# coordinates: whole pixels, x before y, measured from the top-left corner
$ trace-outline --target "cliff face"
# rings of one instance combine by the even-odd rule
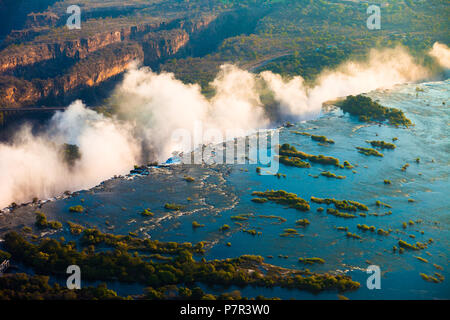
[[[63,57],[81,59],[86,58],[89,54],[109,45],[123,41],[131,36],[135,32],[136,28],[128,28],[130,29],[97,34],[97,35],[85,38],[81,38],[68,41],[49,43],[41,43],[15,46],[9,47],[2,52],[0,56],[0,72],[4,72],[15,68],[35,64],[47,60],[57,59]]]
[[[144,59],[144,64],[149,65],[161,59],[167,58],[175,54],[188,43],[190,39],[189,34],[185,30],[181,29],[177,29],[175,30],[171,30],[162,34],[160,33],[151,33],[145,36],[142,42],[142,46],[145,54]]]
[[[10,46],[0,53],[0,107],[17,107],[31,105],[44,102],[53,104],[68,103],[64,97],[72,96],[82,89],[99,86],[104,82],[119,75],[124,72],[132,61],[138,60],[147,65],[151,65],[176,54],[189,43],[192,35],[207,27],[213,19],[209,18],[192,21],[176,21],[172,24],[164,23],[158,23],[138,25],[123,27],[118,30],[100,33],[87,37],[82,37],[64,41],[33,43]],[[47,76],[45,68],[53,64],[54,68],[58,68],[62,61],[69,61],[73,65],[61,66],[61,72],[56,76]],[[26,74],[39,75],[34,78],[22,78],[23,72],[16,71],[26,67]],[[33,16],[33,19],[45,18]]]
[[[30,81],[23,79],[18,79],[12,76],[0,76],[0,104],[5,107],[18,107],[33,104],[44,100],[51,101],[54,105],[59,101],[62,103],[67,103],[65,96],[69,97],[75,95],[80,91],[87,88],[97,86],[110,79],[124,72],[134,60],[143,60],[144,55],[142,49],[134,44],[127,43],[123,44],[110,46],[98,51],[95,56],[82,60],[69,69],[67,73],[60,77],[47,79],[34,79]]]

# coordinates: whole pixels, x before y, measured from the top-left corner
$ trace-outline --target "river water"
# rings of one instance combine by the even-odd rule
[[[305,266],[310,270],[320,272],[346,272],[362,284],[360,290],[344,294],[351,299],[450,299],[449,251],[450,229],[450,208],[449,185],[450,143],[449,80],[445,81],[396,86],[393,90],[380,90],[366,94],[383,105],[401,109],[415,125],[408,129],[374,124],[366,124],[335,109],[322,115],[319,119],[296,124],[292,127],[279,129],[280,143],[288,143],[309,154],[322,154],[349,161],[355,168],[350,170],[312,163],[312,167],[308,169],[289,167],[280,164],[279,172],[287,178],[256,174],[257,165],[193,166],[180,165],[167,168],[152,168],[149,175],[109,180],[93,190],[82,191],[71,197],[45,203],[40,210],[46,213],[49,220],[70,221],[87,226],[97,226],[101,231],[122,234],[135,231],[139,236],[166,241],[189,242],[208,241],[205,259],[219,259],[248,254],[265,256],[266,262],[285,267],[298,269],[306,267],[298,262],[298,257],[319,257],[325,259],[325,264]],[[356,200],[367,205],[371,214],[350,219],[337,217],[316,210],[321,206],[311,202],[311,211],[302,212],[269,202],[262,204],[253,203],[251,193],[270,189],[291,191],[308,200],[312,197]],[[337,292],[327,292],[315,295],[295,290],[249,288],[240,289],[243,296],[261,295],[289,299],[337,299]],[[0,217],[0,234],[33,223],[35,207],[20,207],[11,214]],[[383,140],[390,143],[395,136],[397,149],[393,150],[381,150],[385,157],[366,156],[357,152],[356,147],[371,147],[367,140]],[[366,286],[368,264],[380,266],[381,274],[381,290],[369,290]],[[410,243],[427,242],[430,238],[434,241],[425,249],[418,251],[392,252],[400,239]],[[295,220],[307,218],[311,224],[297,229],[301,236],[281,237],[284,229],[296,227]],[[323,145],[295,132],[306,132],[334,139],[335,144]],[[357,229],[358,223],[393,231],[387,236]],[[419,273],[433,275],[437,271],[446,278],[441,284],[424,281]],[[115,282],[114,288],[122,294],[134,294],[140,286],[121,285]],[[176,213],[163,209],[166,202],[181,204],[185,207]],[[250,218],[238,226],[230,217],[250,213]],[[344,180],[317,175],[323,170],[346,176]],[[82,214],[69,212],[68,207],[81,204],[88,210]],[[337,230],[336,227],[347,227],[349,232],[359,235],[361,240],[346,237],[346,232]],[[147,207],[156,214],[152,217],[143,217],[138,213]],[[66,225],[64,230],[52,234],[72,239]],[[207,288],[213,292],[229,291],[234,288]],[[376,200],[389,204],[393,208],[377,207]],[[411,220],[420,222],[403,228],[402,223]],[[193,220],[205,225],[201,228],[192,229]],[[285,222],[265,217],[270,215],[284,217]],[[190,183],[182,179],[186,175],[194,177],[196,181]],[[260,235],[249,235],[243,229],[256,230]],[[218,229],[226,223],[232,228],[224,232]],[[383,179],[390,179],[393,184],[385,185]],[[404,172],[400,169],[407,163],[411,164]],[[418,260],[417,256],[427,259],[428,263]],[[444,268],[439,271],[434,264]],[[392,210],[390,215],[382,214]]]

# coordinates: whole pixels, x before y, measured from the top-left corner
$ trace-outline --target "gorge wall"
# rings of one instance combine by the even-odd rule
[[[45,26],[47,22],[52,25],[61,23],[59,18],[52,13],[38,14],[33,13],[28,15],[26,29],[11,32],[2,45],[3,49],[0,53],[0,107],[19,108],[23,106],[46,105],[64,105],[83,91],[90,88],[96,88],[122,74],[132,62],[137,60],[151,66],[155,65],[160,61],[174,56],[187,46],[192,37],[205,30],[218,17],[214,15],[205,15],[187,19],[176,17],[172,19],[147,19],[143,23],[131,24],[107,20],[102,31],[102,21],[94,27],[98,29],[84,31],[74,30],[70,34],[62,27]]]

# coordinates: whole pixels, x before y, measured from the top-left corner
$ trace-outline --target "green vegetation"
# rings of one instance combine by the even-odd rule
[[[385,107],[374,101],[370,98],[362,95],[356,96],[349,96],[343,101],[337,104],[343,111],[352,115],[358,116],[360,121],[368,122],[373,121],[388,121],[390,125],[399,126],[403,126],[408,127],[412,125],[411,121],[407,119],[402,111],[398,109]]]
[[[441,266],[436,264],[433,264],[434,267],[439,270],[443,270],[445,269]]]
[[[326,212],[329,214],[333,215],[337,217],[346,218],[354,218],[357,217],[353,214],[345,213],[346,212],[341,212],[337,210],[332,208],[328,208]]]
[[[292,166],[302,168],[309,168],[312,166],[307,162],[303,161],[295,157],[280,156],[279,158],[279,162],[283,164],[288,166]]]
[[[347,178],[346,177],[346,176],[337,175],[328,171],[322,171],[320,174],[323,176],[330,178],[343,179]]]
[[[439,283],[443,282],[445,278],[440,274],[436,272],[435,271],[435,276],[428,275],[423,273],[420,273],[420,275],[425,281],[435,283]]]
[[[197,221],[193,221],[192,223],[192,227],[195,229],[196,228],[203,227],[206,225],[198,223]]]
[[[324,264],[325,262],[325,260],[321,258],[315,257],[311,257],[313,258],[299,258],[299,262],[306,264]]]
[[[375,141],[366,141],[372,145],[372,147],[377,147],[383,149],[388,149],[392,150],[396,148],[396,145],[394,144],[383,141],[379,141],[373,140]]]
[[[32,232],[32,228],[27,226],[25,226],[22,228],[22,232],[26,233],[30,233]]]
[[[238,215],[236,216],[231,216],[230,219],[233,220],[240,221],[244,221],[248,220],[248,217],[244,215]]]
[[[151,212],[149,208],[148,208],[144,210],[140,213],[143,217],[144,216],[149,217],[154,216],[154,213]]]
[[[411,164],[407,163],[406,164],[402,166],[401,171],[403,171],[403,172],[407,170],[407,169],[410,165]]]
[[[317,155],[311,155],[297,150],[295,147],[288,144],[284,144],[280,146],[279,150],[279,154],[282,156],[293,157],[297,157],[305,160],[306,159],[312,162],[329,165],[333,165],[338,167],[342,167],[341,166],[338,159],[332,157],[321,155],[315,156]]]
[[[281,223],[283,223],[287,221],[285,218],[279,216],[271,215],[258,215],[259,218],[276,219]]]
[[[359,224],[358,223],[357,228],[364,231],[368,231],[375,232],[376,228],[374,226],[370,226],[370,227],[364,224],[363,225]]]
[[[416,256],[414,257],[420,261],[425,262],[423,263],[428,263],[428,260],[423,258],[419,256]]]
[[[385,235],[385,236],[389,235],[390,232],[388,231],[386,231],[380,228],[380,229],[377,230],[377,234],[381,235]]]
[[[56,283],[52,285],[49,284],[49,277],[41,275],[29,275],[21,273],[17,273],[13,274],[6,274],[0,277],[0,300],[113,300],[124,299],[117,295],[117,293],[108,289],[105,284],[101,284],[96,287],[84,287],[78,290],[71,290]]]
[[[185,206],[173,203],[166,203],[164,206],[165,209],[177,211],[182,210],[184,207]]]
[[[296,224],[302,226],[308,226],[310,223],[311,222],[307,219],[300,219],[296,221]]]
[[[347,232],[346,235],[347,238],[362,239],[360,236],[349,232]]]
[[[56,221],[47,221],[47,218],[44,213],[37,211],[36,214],[36,220],[35,224],[38,228],[42,229],[49,228],[57,230],[62,228],[62,224],[60,222]]]
[[[261,233],[262,232],[258,232],[255,230],[243,229],[242,231],[245,233],[247,233],[253,236],[260,235]]]
[[[183,179],[187,182],[194,182],[195,180],[196,179],[190,176],[185,176]]]
[[[354,166],[350,164],[346,159],[344,162],[344,166],[346,169],[350,169],[354,168]]]
[[[359,289],[359,283],[352,281],[350,276],[313,273],[308,270],[289,270],[264,263],[264,259],[260,256],[246,255],[237,258],[209,261],[203,260],[198,262],[193,259],[192,253],[201,251],[202,243],[193,246],[189,243],[183,244],[158,242],[147,239],[143,240],[128,236],[119,236],[104,234],[94,229],[85,229],[81,241],[82,246],[90,246],[90,250],[77,251],[74,241],[67,243],[51,239],[43,239],[37,244],[30,243],[15,232],[11,232],[5,235],[4,248],[18,261],[44,275],[65,275],[67,265],[76,264],[83,270],[83,279],[89,280],[112,281],[122,281],[145,284],[153,288],[145,290],[149,293],[168,285],[203,283],[213,285],[232,285],[262,287],[279,287],[318,292],[325,290],[334,290],[345,291]],[[144,260],[138,255],[128,253],[129,250],[174,255],[170,261],[154,262]],[[94,244],[100,244],[116,247],[113,251],[102,250],[95,252]],[[0,291],[7,287],[2,285]]]
[[[160,254],[151,254],[149,257],[153,259],[159,260],[162,261],[171,261],[172,259],[172,257],[164,256]]]
[[[6,260],[11,258],[11,254],[8,252],[7,252],[0,250],[0,261]]]
[[[294,134],[306,136],[311,136],[311,134],[306,132],[292,131]]]
[[[256,198],[252,198],[251,201],[257,203],[264,203],[268,201],[269,200],[265,198],[261,198],[255,197]]]
[[[374,156],[383,157],[384,155],[376,150],[371,148],[357,147],[356,148],[360,154],[361,153],[367,156]]]
[[[414,245],[412,245],[403,240],[399,240],[398,243],[399,247],[406,249],[413,250],[419,250],[427,248],[427,244],[426,243],[422,243],[418,242]],[[429,242],[430,243],[431,243],[430,239]]]
[[[225,224],[218,229],[221,231],[226,231],[230,229],[230,226],[226,224]]]
[[[73,235],[78,235],[82,233],[84,229],[84,227],[78,224],[73,223],[69,221],[66,223],[68,223],[70,232]]]
[[[256,191],[252,193],[252,197],[253,196],[261,197],[256,199],[265,199],[266,201],[270,201],[274,202],[278,204],[283,204],[300,211],[306,211],[310,210],[309,202],[299,197],[293,193],[289,193],[283,190],[274,191],[274,190],[264,192],[260,192]]]
[[[383,202],[382,202],[378,200],[377,200],[375,204],[376,204],[377,207],[383,207],[392,208],[392,206]]]
[[[80,205],[75,205],[77,206],[73,206],[69,207],[69,211],[72,212],[83,213],[85,211],[84,207]]]
[[[384,184],[388,185],[392,184],[391,180],[385,179],[384,182]]]
[[[81,159],[81,154],[77,145],[68,144],[64,144],[62,148],[63,158],[66,164],[67,164],[72,167],[75,163],[77,160]]]
[[[282,234],[279,235],[282,237],[292,237],[299,236],[299,234],[297,230],[295,229],[287,228],[289,229],[284,229]]]
[[[359,210],[368,211],[368,207],[365,205],[361,203],[355,201],[349,200],[339,200],[327,198],[319,198],[311,196],[311,201],[320,204],[328,204],[326,205],[334,204],[335,208],[338,209],[346,211],[355,211]]]
[[[329,139],[325,136],[314,135],[310,135],[312,140],[317,141],[324,143],[332,144],[336,143],[333,140]]]
[[[381,213],[377,213],[375,212],[369,213],[369,215],[378,217],[387,216],[391,215],[392,213],[392,211],[388,211],[388,212]]]

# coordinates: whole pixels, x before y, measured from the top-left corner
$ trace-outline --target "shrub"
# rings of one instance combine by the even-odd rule
[[[184,206],[173,203],[166,203],[164,206],[165,209],[178,211],[184,208]]]
[[[141,213],[142,216],[154,216],[154,213],[151,212],[150,209],[146,208],[148,209],[143,210]]]
[[[73,206],[69,207],[69,211],[72,212],[83,213],[85,209],[84,208],[84,207],[80,205],[75,205],[77,206]]]
[[[206,225],[198,223],[197,221],[193,221],[192,223],[192,227],[195,228],[203,227]]]

